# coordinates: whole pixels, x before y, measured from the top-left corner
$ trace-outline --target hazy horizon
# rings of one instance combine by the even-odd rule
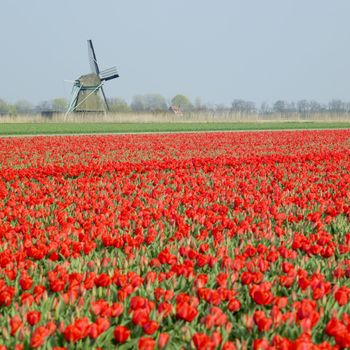
[[[349,82],[350,49],[347,44],[350,32],[347,16],[350,11],[350,1],[338,0],[331,3],[326,0],[284,0],[247,1],[221,0],[214,2],[208,0],[178,1],[151,0],[146,3],[134,0],[127,2],[107,0],[98,3],[91,0],[64,1],[52,3],[42,0],[27,2],[16,0],[3,0],[2,6],[0,67],[1,73],[0,97],[12,103],[22,99],[37,103],[59,97],[69,97],[71,86],[64,79],[73,80],[90,71],[87,53],[87,39],[92,39],[101,69],[116,65],[121,78],[106,83],[105,89],[108,97],[120,97],[130,102],[133,96],[138,94],[159,93],[168,99],[179,93],[187,95],[192,101],[199,96],[204,102],[215,104],[229,104],[235,99],[240,98],[260,103],[264,101],[312,99],[325,103],[336,97],[345,101],[350,101]]]

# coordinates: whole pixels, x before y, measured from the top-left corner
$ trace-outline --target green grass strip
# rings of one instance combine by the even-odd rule
[[[323,129],[350,128],[350,122],[220,122],[194,123],[190,122],[186,123],[109,123],[105,122],[103,123],[4,123],[0,124],[0,135],[18,135],[59,134],[82,134],[105,133],[132,133],[155,132],[216,131],[261,130],[305,129]]]

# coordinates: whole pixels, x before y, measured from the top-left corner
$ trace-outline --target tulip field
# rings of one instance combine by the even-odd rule
[[[259,349],[289,350],[300,349],[350,349],[350,128],[346,130],[234,132],[138,135],[53,136],[0,138],[0,350],[11,349],[122,349],[208,350]]]

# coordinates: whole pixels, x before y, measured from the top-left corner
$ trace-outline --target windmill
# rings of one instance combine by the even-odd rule
[[[97,113],[109,111],[109,106],[103,88],[104,82],[119,77],[116,67],[112,67],[105,70],[100,71],[97,61],[93,45],[91,40],[88,40],[88,51],[89,61],[91,69],[91,73],[81,76],[76,80],[74,82],[72,90],[71,99],[66,115],[71,112],[92,112]],[[100,95],[100,91],[102,95],[102,99]]]

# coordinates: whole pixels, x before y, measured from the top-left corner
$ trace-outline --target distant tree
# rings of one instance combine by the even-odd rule
[[[350,111],[350,104],[348,101],[345,105],[346,111],[348,114]]]
[[[344,113],[346,110],[346,106],[344,102],[338,99],[333,99],[333,100],[329,102],[328,106],[328,110],[332,113]]]
[[[180,94],[178,94],[172,98],[171,103],[171,104],[176,106],[180,108],[182,111],[187,112],[191,111],[193,110],[193,106],[190,100],[187,96]]]
[[[247,114],[252,113],[256,111],[256,108],[254,102],[248,101],[246,101],[242,99],[235,99],[232,103],[231,107],[231,111],[240,113],[245,114]]]
[[[0,115],[5,115],[9,114],[10,108],[9,104],[5,101],[1,99],[0,100]]]
[[[241,99],[236,99],[232,102],[231,106],[231,110],[234,112],[243,112],[245,108],[245,101]]]
[[[167,109],[167,105],[166,100],[162,95],[158,94],[147,94],[143,95],[138,95],[134,96],[131,105],[132,110],[139,112],[144,111],[154,111],[165,110]]]
[[[132,110],[138,112],[147,110],[146,109],[145,104],[145,100],[143,95],[135,95],[132,100],[131,105]]]
[[[231,110],[224,104],[216,104],[214,108],[214,111],[219,113],[223,113],[228,112]]]
[[[195,99],[194,106],[194,110],[199,112],[200,111],[206,111],[208,109],[206,105],[206,104],[203,103],[201,98],[200,97],[196,97]]]
[[[297,102],[297,109],[300,114],[304,115],[308,115],[310,112],[310,103],[306,100],[304,99]]]
[[[288,109],[288,103],[286,101],[282,100],[279,100],[275,102],[273,106],[273,111],[276,113],[286,113]]]
[[[164,110],[164,111],[168,109],[168,106],[166,100],[162,95],[158,94],[147,94],[146,97],[146,107],[148,111],[155,111]]]
[[[115,112],[126,113],[131,111],[131,110],[126,101],[121,98],[115,97],[117,98],[112,98],[108,99],[108,103],[111,112]]]
[[[292,102],[287,103],[287,113],[296,113],[297,111],[297,107],[294,101],[290,101]]]
[[[245,107],[246,113],[252,113],[256,112],[256,107],[254,102],[250,101],[246,101],[246,103]]]
[[[209,102],[210,103],[206,103],[206,106],[207,110],[211,111],[212,112],[216,111],[215,110],[215,105],[214,104]]]
[[[33,111],[33,106],[29,101],[25,100],[20,100],[15,103],[15,107],[18,114],[31,114]]]
[[[51,104],[52,111],[53,110],[59,112],[65,112],[68,108],[68,103],[67,99],[63,98],[56,98],[52,100],[50,104]]]
[[[263,102],[260,107],[260,113],[263,114],[269,114],[273,111],[272,110],[270,106],[267,102]]]
[[[325,107],[324,107],[318,102],[314,100],[310,100],[312,101],[309,101],[309,107],[310,113],[319,113],[324,111],[325,109]]]
[[[43,101],[41,102],[37,105],[35,106],[34,111],[38,113],[42,112],[43,111],[49,111],[53,109],[52,106],[52,105],[51,101]]]

